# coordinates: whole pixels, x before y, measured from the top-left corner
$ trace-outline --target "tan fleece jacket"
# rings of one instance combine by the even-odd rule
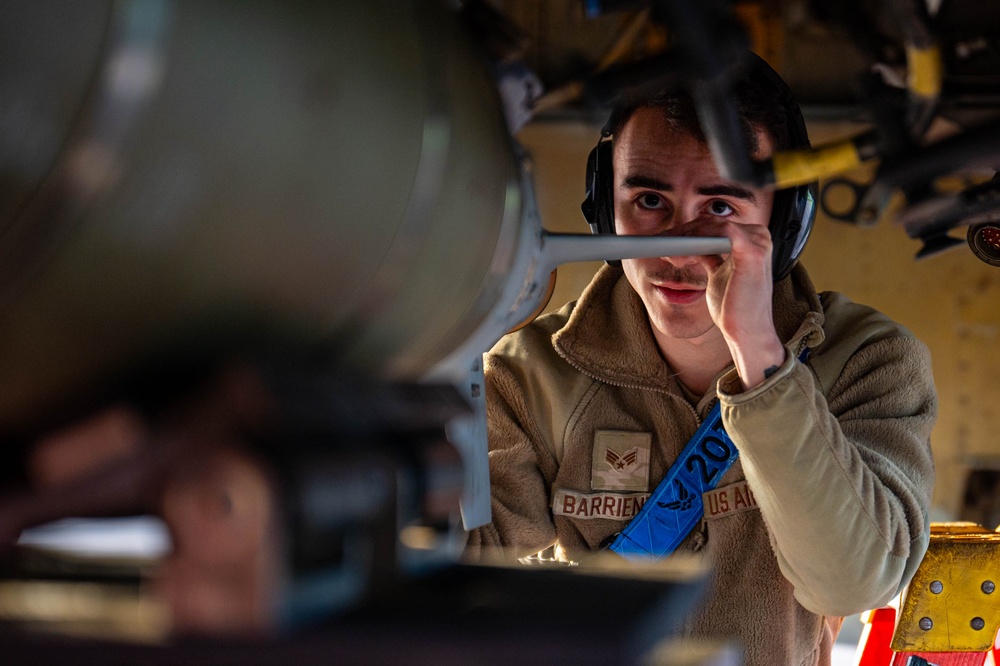
[[[758,387],[742,393],[734,368],[723,373],[714,389],[692,405],[656,347],[643,305],[619,269],[604,267],[578,300],[499,341],[486,360],[493,523],[470,533],[468,555],[473,559],[487,546],[505,546],[524,556],[552,546],[564,554],[593,550],[622,529],[662,477],[719,396],[726,429],[740,451],[740,459],[723,475],[713,496],[705,496],[706,517],[677,550],[707,554],[714,567],[706,600],[685,628],[689,635],[739,639],[748,665],[827,664],[840,617],[883,605],[908,581],[927,548],[933,470],[929,438],[937,411],[928,350],[906,330],[873,310],[834,293],[817,294],[801,266],[774,287],[775,326],[791,352],[780,370]],[[803,345],[812,349],[806,365],[796,359]]]

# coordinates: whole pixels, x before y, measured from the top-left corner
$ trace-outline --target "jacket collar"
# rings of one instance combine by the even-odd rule
[[[650,388],[674,392],[679,389],[673,371],[661,356],[652,333],[644,305],[619,268],[603,266],[581,296],[564,327],[553,336],[553,344],[558,353],[581,371],[601,381],[616,385]],[[819,298],[804,268],[797,265],[788,277],[775,284],[773,302],[774,320],[779,337],[794,350],[803,342],[812,348],[822,340],[823,311]]]

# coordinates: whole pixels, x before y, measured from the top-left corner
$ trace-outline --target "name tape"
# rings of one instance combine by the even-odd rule
[[[747,511],[759,509],[751,489],[747,482],[744,480],[703,493],[704,518],[708,520],[712,520]]]
[[[552,499],[552,511],[554,515],[570,516],[579,519],[599,519],[630,520],[637,515],[649,497],[649,493],[612,493],[608,492],[584,493],[557,489]]]

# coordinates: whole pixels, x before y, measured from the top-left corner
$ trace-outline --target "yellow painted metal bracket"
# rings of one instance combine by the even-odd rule
[[[903,595],[891,647],[895,652],[984,652],[992,648],[994,639],[1000,629],[1000,532],[992,532],[972,523],[933,523],[927,553]]]
[[[774,154],[771,160],[771,165],[775,187],[779,189],[806,184],[822,178],[840,174],[860,166],[863,160],[853,139],[817,148],[782,151]]]

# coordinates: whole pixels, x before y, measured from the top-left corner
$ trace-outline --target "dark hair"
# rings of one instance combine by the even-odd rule
[[[743,124],[744,134],[752,155],[759,150],[757,130],[762,129],[768,133],[776,150],[789,149],[791,142],[789,128],[791,122],[784,104],[775,99],[773,90],[752,79],[743,79],[734,86],[732,98]],[[699,122],[695,103],[692,97],[686,90],[678,89],[661,90],[651,93],[633,93],[623,96],[616,105],[605,128],[605,133],[614,137],[621,130],[632,115],[640,108],[651,108],[660,110],[667,125],[677,131],[692,135],[704,144],[706,139]]]

